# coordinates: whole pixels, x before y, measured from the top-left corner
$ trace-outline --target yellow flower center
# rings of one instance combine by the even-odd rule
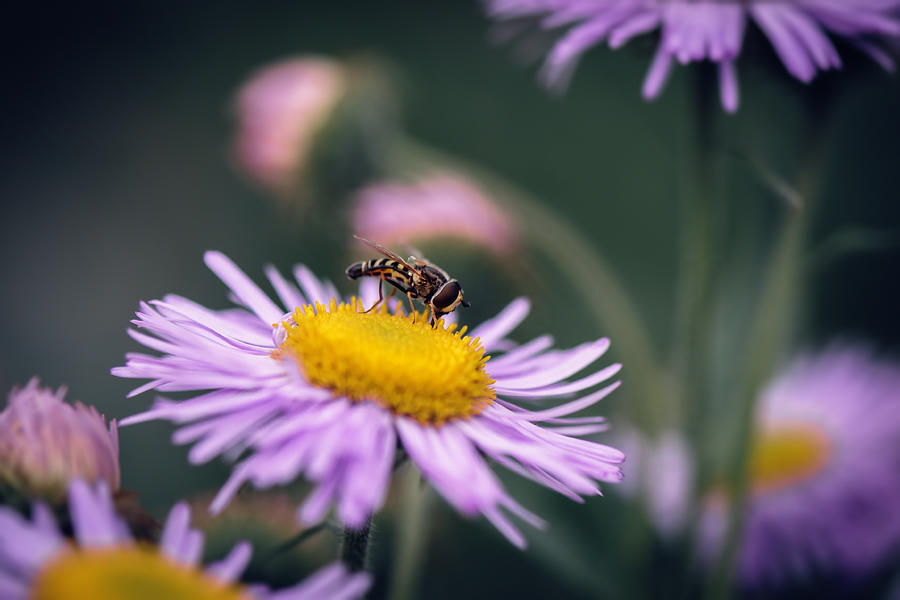
[[[28,600],[124,600],[251,600],[251,596],[238,586],[226,584],[196,569],[182,565],[161,554],[157,548],[144,546],[121,546],[108,548],[71,550],[61,553],[39,572],[34,583]]]
[[[806,424],[783,426],[767,431],[760,432],[753,448],[750,463],[750,480],[754,493],[768,492],[807,480],[822,471],[829,459],[831,447],[829,440],[819,428]]]
[[[277,359],[286,354],[295,359],[309,382],[353,401],[372,401],[397,414],[413,418],[423,424],[439,425],[450,420],[470,417],[479,413],[494,400],[493,381],[483,368],[488,359],[479,341],[464,335],[466,328],[440,321],[436,327],[431,326],[423,313],[405,317],[401,310],[391,315],[385,308],[378,312],[363,313],[359,300],[354,298],[350,304],[331,302],[328,309],[317,303],[315,307],[307,305],[295,310],[292,322],[285,321],[286,338],[274,355]]]

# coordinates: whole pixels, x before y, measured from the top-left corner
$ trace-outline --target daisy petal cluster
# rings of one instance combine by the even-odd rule
[[[115,510],[107,487],[103,482],[93,487],[76,478],[69,489],[69,505],[74,535],[73,543],[65,538],[48,509],[42,504],[35,504],[31,521],[8,508],[0,507],[0,597],[10,600],[73,600],[87,598],[102,600],[137,597],[183,598],[210,600],[310,600],[325,598],[357,599],[369,586],[368,576],[364,574],[349,575],[340,564],[327,567],[297,586],[272,593],[261,587],[248,588],[236,583],[251,557],[251,547],[246,542],[240,543],[223,559],[204,568],[199,564],[204,542],[202,533],[189,527],[190,514],[186,504],[180,503],[172,509],[165,523],[159,547],[136,543]]]
[[[105,420],[94,408],[78,403],[71,405],[64,401],[66,390],[62,388],[56,391],[41,387],[37,379],[32,379],[25,388],[11,390],[7,406],[0,414],[0,482],[25,498],[39,497],[51,503],[63,501],[72,478],[81,478],[91,482],[104,481],[115,491],[120,486],[119,446],[116,420],[112,420],[107,428]]]
[[[794,0],[779,2],[768,0],[723,1],[719,0],[487,0],[487,10],[493,18],[503,20],[526,17],[539,18],[542,29],[568,28],[547,56],[542,75],[548,86],[564,87],[582,54],[590,48],[605,42],[613,49],[619,48],[636,36],[660,30],[660,42],[643,86],[643,96],[651,100],[659,95],[675,63],[686,64],[698,61],[711,61],[718,66],[722,105],[730,112],[737,110],[739,99],[735,62],[740,53],[748,21],[754,23],[767,37],[789,73],[803,82],[810,82],[818,72],[841,67],[841,60],[828,34],[842,38],[857,46],[886,68],[893,69],[893,61],[878,41],[900,36],[900,0]]]
[[[372,184],[359,191],[354,202],[352,221],[355,232],[368,239],[378,240],[387,245],[444,238],[462,240],[489,250],[499,255],[506,255],[514,250],[516,243],[515,226],[495,202],[473,182],[460,175],[449,173],[438,173],[409,184],[396,182],[384,182]]]
[[[894,551],[900,550],[900,514],[896,509],[896,499],[900,493],[900,424],[897,409],[900,404],[900,367],[874,358],[870,353],[856,346],[835,346],[820,354],[801,357],[763,391],[758,407],[757,428],[750,464],[750,497],[740,555],[740,576],[745,584],[753,586],[816,572],[861,575],[879,565]],[[723,534],[725,519],[724,491],[718,490],[709,496],[702,531],[707,552],[715,553]]]
[[[606,429],[603,417],[571,417],[573,413],[592,406],[618,386],[617,382],[595,389],[618,373],[619,364],[578,375],[601,357],[610,345],[604,338],[566,350],[554,350],[549,335],[518,345],[505,338],[528,314],[529,302],[518,299],[496,316],[470,331],[442,320],[433,328],[422,313],[407,315],[399,310],[364,311],[376,302],[378,281],[366,280],[359,298],[342,301],[331,284],[319,280],[302,265],[294,270],[296,282],[289,281],[273,268],[265,270],[281,304],[277,304],[223,254],[209,251],[205,261],[243,307],[216,312],[177,295],[142,304],[129,335],[158,354],[130,353],[125,366],[112,369],[117,376],[151,380],[134,391],[203,391],[187,401],[159,399],[150,410],[126,419],[123,424],[162,419],[180,424],[173,440],[192,444],[189,460],[200,464],[218,456],[242,457],[211,507],[220,511],[246,481],[260,488],[288,483],[303,475],[314,487],[297,512],[302,523],[318,522],[332,506],[346,527],[360,527],[384,501],[399,448],[414,461],[425,477],[456,509],[468,516],[483,515],[518,547],[526,540],[509,519],[510,513],[537,527],[543,522],[508,495],[485,458],[576,500],[599,493],[598,482],[618,482],[623,455],[617,449],[580,438]],[[540,411],[523,408],[515,401],[560,398],[571,399]]]

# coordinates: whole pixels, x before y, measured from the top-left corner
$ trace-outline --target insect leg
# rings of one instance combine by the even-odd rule
[[[411,292],[407,292],[407,296],[409,300],[410,306],[412,312],[413,318],[413,323],[415,323],[416,322],[417,314],[413,304],[413,299],[412,294]]]
[[[383,291],[382,286],[383,280],[379,279],[378,288],[379,293],[379,297],[377,301],[368,309],[363,313],[367,313],[371,311],[380,304],[383,300]]]

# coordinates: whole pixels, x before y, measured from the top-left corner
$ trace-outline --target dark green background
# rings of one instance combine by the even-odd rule
[[[510,48],[488,42],[489,25],[474,2],[222,3],[179,7],[142,3],[44,6],[25,10],[7,21],[2,124],[0,308],[0,391],[38,376],[48,386],[68,385],[71,398],[94,404],[111,416],[122,417],[145,407],[152,397],[123,398],[133,384],[107,374],[135,345],[124,333],[137,302],[173,291],[214,307],[226,306],[222,287],[201,263],[204,249],[222,249],[259,281],[265,262],[285,268],[300,261],[339,281],[341,248],[324,246],[239,176],[229,165],[230,103],[237,85],[257,67],[292,54],[367,55],[387,60],[398,76],[405,126],[414,137],[510,178],[554,208],[605,253],[633,297],[663,355],[673,335],[679,190],[691,110],[691,78],[680,68],[658,102],[646,104],[638,94],[654,41],[647,37],[616,53],[601,48],[586,55],[566,96],[554,99],[536,84],[533,70],[515,65]],[[809,89],[789,78],[754,31],[741,60],[742,110],[734,117],[717,114],[724,286],[738,299],[758,284],[760,266],[785,206],[757,179],[744,156],[750,156],[793,181],[810,118],[809,99],[833,103],[832,119],[819,127],[821,143],[828,144],[814,246],[841,232],[889,232],[877,249],[838,255],[815,272],[801,310],[797,348],[847,335],[891,352],[900,341],[897,233],[900,229],[900,82],[842,46],[847,72],[827,75]],[[425,585],[431,594],[492,596],[502,591],[544,596],[589,593],[564,567],[542,559],[548,548],[520,554],[482,523],[456,525],[458,518],[442,508],[438,518],[454,536],[431,544]],[[151,510],[159,515],[177,498],[216,486],[227,473],[222,465],[188,468],[182,449],[168,445],[169,425],[149,424],[121,432],[124,485],[138,489]],[[552,524],[556,544],[587,518],[600,539],[614,499],[593,499],[586,508],[525,488]],[[563,293],[538,296],[533,331],[551,329],[561,343],[575,343],[600,332],[565,309],[573,301]],[[470,292],[488,314],[519,292],[479,281]]]

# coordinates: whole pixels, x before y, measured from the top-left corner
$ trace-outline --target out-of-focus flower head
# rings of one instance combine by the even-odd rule
[[[251,558],[252,550],[247,542],[237,543],[225,558],[204,568],[200,562],[205,541],[202,533],[190,527],[190,512],[186,503],[179,503],[169,512],[158,547],[135,543],[124,522],[116,513],[107,487],[103,482],[93,487],[76,478],[70,486],[69,503],[75,543],[68,542],[44,505],[36,503],[30,522],[8,508],[0,507],[0,596],[6,600],[119,600],[123,598],[193,598],[201,600],[316,600],[327,598],[350,600],[361,596],[370,585],[367,574],[349,574],[340,563],[327,567],[294,587],[272,593],[261,586],[246,587],[236,582]]]
[[[803,83],[811,81],[818,71],[841,67],[841,60],[828,34],[841,38],[858,47],[886,68],[893,69],[894,62],[879,43],[883,39],[900,37],[900,0],[790,0],[776,2],[764,0],[486,0],[488,12],[494,19],[539,18],[542,29],[569,28],[549,53],[541,76],[550,87],[565,87],[581,55],[590,48],[605,42],[613,49],[621,47],[634,37],[659,29],[661,36],[656,55],[644,82],[643,94],[646,99],[656,98],[663,88],[675,62],[686,64],[697,61],[711,61],[719,67],[721,104],[730,112],[737,110],[739,94],[735,63],[740,53],[748,21],[755,23],[768,38],[787,70]]]
[[[104,481],[114,490],[118,490],[120,483],[119,448],[116,422],[112,419],[108,429],[104,418],[93,408],[77,402],[74,406],[64,402],[65,389],[61,388],[56,392],[40,387],[37,379],[32,379],[24,389],[12,389],[7,406],[0,414],[0,482],[16,494],[25,498],[41,498],[54,504],[63,502],[71,479],[81,478],[91,482]]]
[[[878,566],[891,552],[900,549],[900,515],[896,501],[900,493],[900,366],[874,359],[869,352],[857,347],[835,346],[818,355],[804,356],[768,385],[759,400],[756,433],[750,464],[750,496],[739,560],[741,580],[748,586],[768,585],[789,577],[801,577],[814,572],[859,576]],[[706,553],[716,553],[725,528],[726,492],[717,489],[708,499],[701,531]]]
[[[630,497],[635,497],[642,501],[650,520],[663,537],[670,537],[680,532],[685,524],[688,511],[695,471],[691,450],[683,436],[675,430],[666,430],[654,436],[644,434],[632,427],[617,427],[616,443],[629,458],[623,466],[624,482],[617,488]]]
[[[236,102],[238,128],[234,144],[236,161],[243,171],[263,186],[277,193],[285,192],[295,184],[305,169],[317,135],[322,131],[332,113],[348,89],[348,73],[340,62],[324,57],[308,56],[287,59],[263,68],[252,76],[239,91]]]
[[[523,409],[514,400],[568,397],[610,380],[621,367],[615,364],[569,380],[603,355],[610,342],[600,338],[567,350],[552,350],[552,337],[544,335],[520,346],[505,337],[529,312],[529,303],[521,298],[468,334],[449,319],[440,319],[434,328],[422,312],[407,316],[400,309],[372,311],[380,281],[365,279],[360,298],[343,301],[330,283],[321,281],[302,265],[294,271],[299,288],[270,267],[266,272],[283,305],[276,304],[222,253],[209,252],[205,261],[247,309],[214,311],[175,295],[141,306],[131,337],[163,355],[132,354],[113,375],[151,380],[133,391],[209,390],[186,401],[160,400],[148,411],[125,420],[127,424],[164,418],[185,425],[173,435],[178,443],[195,443],[188,457],[196,463],[246,450],[245,457],[214,501],[212,510],[220,511],[246,481],[260,488],[289,483],[302,474],[315,484],[297,514],[303,523],[318,523],[334,504],[339,518],[347,527],[360,527],[384,502],[398,448],[402,448],[431,484],[463,515],[487,517],[511,542],[524,547],[525,539],[510,520],[508,512],[537,527],[544,522],[521,506],[504,488],[485,459],[492,460],[576,501],[599,493],[598,482],[618,482],[621,451],[580,437],[607,429],[603,417],[569,415],[594,405],[619,385],[615,382],[578,398],[538,410]]]
[[[364,237],[388,245],[449,239],[467,242],[502,256],[511,253],[516,245],[516,230],[513,221],[489,195],[468,178],[455,173],[439,172],[410,183],[382,182],[372,184],[359,191],[354,201],[352,220],[354,231]]]

